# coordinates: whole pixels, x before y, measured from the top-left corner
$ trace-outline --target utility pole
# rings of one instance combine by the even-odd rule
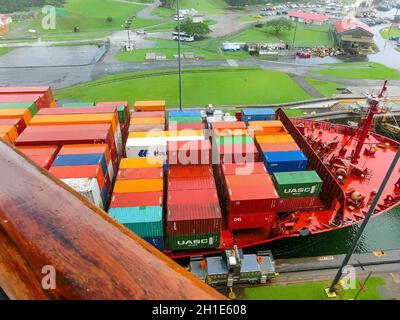
[[[131,46],[130,31],[133,20],[133,17],[129,18],[126,22],[125,26],[125,30],[127,30],[128,40],[128,45],[130,49]]]
[[[368,275],[366,279],[365,279],[363,284],[361,284],[360,289],[357,293],[355,297],[354,296],[354,300],[358,300],[357,299],[363,290],[365,290],[365,286],[367,282],[371,276],[372,274],[372,270]]]
[[[181,53],[181,32],[180,13],[180,9],[179,0],[176,0],[177,4],[177,8],[178,28],[178,54],[179,74],[179,105],[181,112],[182,110],[183,99],[182,86],[182,72]]]
[[[298,17],[296,20],[296,24],[294,34],[292,46],[293,51],[295,47],[295,42],[297,34],[298,25],[299,21]]]
[[[366,227],[372,215],[389,180],[395,168],[400,157],[400,147],[395,156],[395,157],[390,166],[375,197],[359,229],[356,237],[348,251],[331,285],[327,290],[327,294],[335,294],[335,287],[338,283],[342,276],[344,267],[348,265],[350,259],[355,250]]]

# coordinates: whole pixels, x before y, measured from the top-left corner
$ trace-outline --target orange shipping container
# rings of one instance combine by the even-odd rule
[[[256,134],[283,134],[287,133],[287,132],[283,125],[281,121],[276,120],[274,121],[254,121],[249,123],[249,129],[253,129]]]
[[[140,125],[157,124],[165,124],[165,118],[132,118],[130,122],[131,125]]]
[[[4,133],[8,135],[10,141],[13,142],[17,139],[18,135],[18,132],[15,126],[11,125],[12,126],[0,126],[0,132]]]
[[[212,123],[212,129],[246,129],[246,124],[243,122],[233,121],[235,122],[216,122]]]
[[[135,112],[152,111],[165,111],[165,101],[161,100],[159,101],[136,101],[134,106],[134,110]]]
[[[214,129],[214,132],[216,136],[244,136],[248,135],[248,130],[246,129]]]
[[[137,180],[118,180],[115,185],[114,189],[114,193],[128,193],[151,192],[156,192],[163,191],[163,179],[141,179]]]
[[[161,157],[149,157],[145,158],[125,158],[121,160],[120,165],[120,169],[127,169],[144,168],[158,167],[157,168],[163,167],[164,161],[165,160]]]
[[[260,150],[263,152],[273,152],[292,151],[300,151],[300,149],[295,142],[284,142],[280,143],[272,143],[260,144]]]
[[[7,134],[2,132],[0,132],[0,138],[6,141],[7,142],[11,143],[11,142]]]
[[[256,140],[258,144],[273,143],[292,142],[294,142],[294,140],[290,134],[275,134],[273,135],[256,135]]]
[[[30,109],[0,109],[0,119],[11,118],[22,118],[24,121],[27,126],[32,118],[32,116],[29,110]]]

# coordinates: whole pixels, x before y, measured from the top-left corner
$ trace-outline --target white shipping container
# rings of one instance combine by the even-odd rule
[[[98,184],[97,177],[92,178],[78,178],[60,179],[65,183],[81,194],[83,196],[97,206],[102,209],[104,209],[103,201],[102,200],[100,188]]]
[[[114,169],[112,161],[110,161],[108,165],[108,172],[110,179],[111,183],[113,181],[114,177]]]
[[[166,160],[167,150],[167,141],[163,138],[137,138],[139,139],[133,138],[135,139],[128,139],[126,146],[126,154],[128,158],[133,158],[154,157],[164,157]]]

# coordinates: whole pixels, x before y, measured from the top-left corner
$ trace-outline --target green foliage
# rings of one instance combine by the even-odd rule
[[[110,16],[107,17],[107,22],[112,22],[113,20],[114,19]]]
[[[62,6],[65,2],[65,0],[1,0],[0,3],[0,12],[3,13],[10,13],[20,11],[24,11],[32,7],[41,7],[45,5],[47,5]]]
[[[279,35],[282,31],[288,31],[292,30],[294,26],[292,22],[292,21],[289,20],[285,18],[279,18],[281,19],[277,19],[271,20],[266,23],[266,27],[271,28],[272,32],[275,36]]]
[[[185,32],[186,34],[194,36],[195,39],[201,39],[211,32],[211,30],[207,24],[202,22],[194,23],[191,19],[187,19],[181,23],[181,32]],[[175,30],[178,31],[178,27],[176,27]]]
[[[169,8],[173,8],[175,4],[175,0],[161,0],[161,6],[164,7]]]

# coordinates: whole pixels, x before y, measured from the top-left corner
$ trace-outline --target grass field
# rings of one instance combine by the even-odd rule
[[[326,97],[331,97],[336,94],[337,94],[341,93],[336,89],[343,87],[342,85],[331,82],[318,79],[310,77],[306,77],[305,80],[318,91]]]
[[[4,55],[10,52],[15,48],[11,47],[0,47],[0,56]]]
[[[41,15],[31,23],[28,29],[35,29],[45,38],[53,38],[57,36],[62,36],[66,35],[80,37],[80,34],[74,34],[73,30],[75,26],[79,26],[82,34],[86,32],[97,32],[100,34],[118,30],[123,30],[123,26],[127,18],[133,16],[140,10],[144,8],[144,5],[133,2],[120,2],[112,0],[68,0],[64,7],[56,9],[56,30],[44,30],[42,27],[42,17]],[[135,19],[132,28],[144,27],[149,25],[158,23],[158,20],[151,20]],[[111,22],[106,21],[108,17],[112,18]]]
[[[209,68],[189,69],[185,70],[183,76],[183,97],[185,106],[201,106],[211,103],[217,105],[266,104],[290,102],[312,98],[305,92],[285,73],[264,71],[258,68],[228,68]],[[127,100],[131,102],[138,100],[155,100],[159,99],[166,100],[168,106],[176,106],[178,102],[178,74],[176,70],[161,70],[161,71],[130,73],[109,76],[90,82],[56,91],[56,97],[60,100],[75,100],[100,101]]]
[[[392,37],[395,37],[400,36],[400,28],[399,28],[395,26],[390,29],[391,28],[383,28],[380,32],[383,38],[388,39]]]
[[[192,9],[190,8],[196,9],[199,13],[204,14],[214,14],[223,13],[227,6],[226,2],[223,0],[180,0],[180,8],[183,9]],[[169,17],[174,14],[176,10],[169,8],[160,7],[153,10],[153,15],[157,15],[161,17]]]
[[[329,64],[327,65],[335,68],[319,69],[313,70],[312,72],[322,75],[338,78],[357,79],[385,80],[395,80],[400,79],[400,73],[396,70],[387,67],[381,64],[372,62],[356,62],[352,63],[347,63]]]
[[[244,291],[244,297],[248,300],[331,300],[325,294],[324,289],[328,287],[330,283],[328,282],[310,282],[306,283],[281,285],[275,285],[251,288],[246,288]],[[377,288],[384,285],[384,279],[379,277],[371,277],[366,284],[366,290],[359,295],[358,300],[382,300]],[[342,290],[339,293],[337,298],[331,299],[334,300],[345,300],[354,299],[360,287],[356,289]],[[365,280],[361,280],[362,283]],[[357,281],[358,284],[361,281]]]

